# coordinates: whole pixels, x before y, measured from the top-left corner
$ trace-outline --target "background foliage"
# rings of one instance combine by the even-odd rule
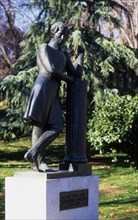
[[[83,78],[87,80],[88,84],[88,139],[93,148],[105,150],[109,144],[113,146],[116,142],[119,146],[123,142],[127,142],[131,145],[137,145],[136,140],[130,138],[134,130],[137,132],[136,124],[138,115],[137,107],[138,101],[137,95],[138,67],[137,51],[134,47],[136,46],[136,40],[135,35],[131,36],[130,32],[126,32],[127,29],[131,28],[135,34],[134,28],[132,26],[134,17],[132,7],[130,12],[127,3],[121,3],[121,1],[98,0],[98,1],[52,0],[44,0],[38,1],[34,0],[29,4],[23,4],[23,6],[39,12],[35,22],[26,33],[23,40],[20,45],[22,51],[17,61],[14,66],[13,75],[7,77],[1,82],[0,87],[2,94],[2,98],[6,99],[8,108],[7,111],[7,118],[6,131],[4,126],[0,133],[1,137],[7,139],[19,137],[21,135],[26,135],[31,130],[27,127],[24,127],[22,120],[23,113],[25,108],[30,90],[35,79],[38,73],[36,65],[36,53],[39,44],[49,41],[50,37],[49,29],[51,24],[58,20],[66,21],[70,29],[70,35],[65,47],[70,53],[74,62],[76,58],[77,47],[81,44],[85,49],[84,72]],[[63,104],[65,100],[65,84],[63,82],[60,93]],[[122,20],[125,16],[126,23]]]

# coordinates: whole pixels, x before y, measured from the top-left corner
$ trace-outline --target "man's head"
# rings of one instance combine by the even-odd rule
[[[54,23],[51,27],[51,32],[52,38],[53,38],[58,41],[56,42],[59,44],[63,44],[67,39],[69,30],[68,29],[67,25],[65,23],[61,22],[58,22]]]

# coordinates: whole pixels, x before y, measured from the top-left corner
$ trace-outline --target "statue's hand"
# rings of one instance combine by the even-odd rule
[[[74,77],[73,77],[69,75],[67,75],[58,70],[53,68],[53,74],[52,72],[53,77],[55,77],[57,79],[63,80],[67,82],[68,83],[72,83],[74,81]]]
[[[78,46],[78,55],[83,54],[84,54],[84,48],[82,46]]]

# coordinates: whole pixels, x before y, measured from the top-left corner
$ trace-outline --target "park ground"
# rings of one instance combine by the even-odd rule
[[[100,181],[99,190],[100,194],[99,201],[99,220],[108,220],[112,219],[119,220],[138,220],[138,171],[133,167],[127,166],[123,159],[123,155],[117,155],[122,159],[115,164],[112,161],[112,156],[100,155],[96,155],[92,157],[92,173],[99,175]],[[30,148],[31,142],[30,138],[23,138],[19,140],[7,143],[0,141],[0,220],[4,220],[4,190],[5,192],[4,184],[6,176],[12,176],[15,171],[24,171],[30,169],[29,165],[23,158],[24,153]],[[61,135],[47,150],[47,160],[50,167],[56,167],[57,164],[63,160],[64,156],[64,139]]]

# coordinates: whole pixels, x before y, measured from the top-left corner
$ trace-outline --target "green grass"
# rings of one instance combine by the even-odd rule
[[[101,220],[112,219],[125,219],[123,220],[130,219],[138,219],[138,173],[132,167],[128,168],[112,166],[103,166],[103,168],[99,169],[95,168],[95,169],[93,173],[99,174],[100,178],[100,201],[99,216]]]
[[[112,219],[119,220],[134,220],[138,219],[138,174],[136,170],[132,167],[128,167],[120,166],[116,166],[110,163],[105,163],[102,156],[102,163],[93,160],[93,174],[98,174],[100,178],[100,183],[99,190],[100,194],[99,209],[99,220],[108,220]],[[27,138],[23,138],[18,141],[7,143],[0,142],[0,220],[4,220],[4,190],[5,192],[4,185],[5,177],[13,175],[15,171],[24,171],[30,169],[29,164],[23,158],[26,151],[30,148],[31,144],[31,140]],[[63,136],[60,136],[52,145],[48,147],[46,152],[47,156],[47,160],[50,167],[55,167],[58,163],[62,161],[64,157],[64,144],[65,142]],[[99,160],[100,162],[100,155]]]

